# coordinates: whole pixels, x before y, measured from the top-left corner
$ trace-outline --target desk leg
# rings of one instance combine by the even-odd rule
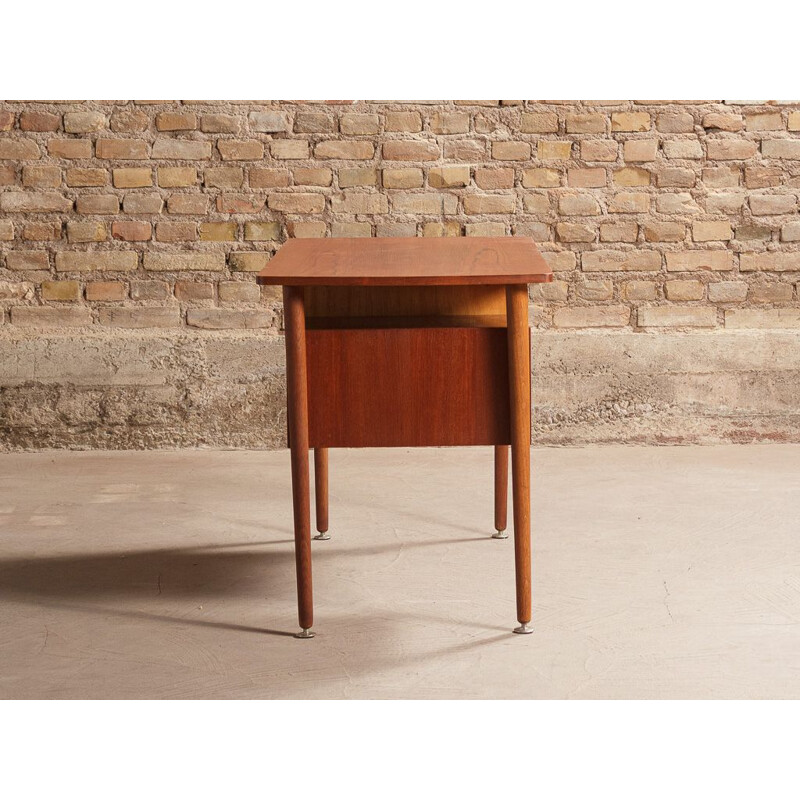
[[[508,539],[507,526],[507,501],[509,445],[496,445],[494,449],[495,510],[494,514],[496,531],[491,537],[498,539]]]
[[[311,629],[313,621],[312,570],[311,558],[308,411],[306,344],[304,297],[303,288],[286,286],[283,290],[286,346],[287,408],[291,463],[299,621],[302,631],[295,635],[299,638],[310,638],[314,635]]]
[[[517,618],[521,624],[514,633],[531,633],[531,554],[530,531],[530,437],[531,433],[530,416],[531,409],[530,364],[530,332],[528,320],[528,295],[526,284],[506,286],[511,426],[511,444],[513,491],[513,511],[515,554]]]
[[[328,448],[315,447],[314,452],[315,496],[315,507],[316,527],[318,534],[314,536],[314,540],[329,540],[330,536],[327,532],[329,527],[328,516]]]

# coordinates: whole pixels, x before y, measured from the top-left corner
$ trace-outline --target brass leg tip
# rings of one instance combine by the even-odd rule
[[[294,634],[294,637],[300,639],[307,639],[314,638],[315,634],[310,628],[304,628],[298,633]]]
[[[533,626],[529,623],[522,623],[518,628],[513,629],[513,633],[518,634],[529,634],[533,633]]]
[[[323,541],[328,540],[332,537],[326,532],[319,532],[318,534],[313,537],[313,539]]]
[[[501,530],[503,531],[498,530],[494,534],[493,533],[491,538],[498,539],[507,539],[508,537],[508,532],[505,530]]]

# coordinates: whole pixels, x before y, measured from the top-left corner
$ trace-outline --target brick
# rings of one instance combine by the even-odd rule
[[[135,270],[138,266],[138,255],[136,251],[129,250],[127,251],[89,251],[85,252],[67,251],[56,253],[55,262],[56,270],[60,272],[73,272],[102,271],[121,272]]]
[[[353,160],[364,160],[373,159],[375,152],[375,146],[370,142],[361,140],[343,141],[330,140],[318,143],[314,149],[314,156],[318,158]],[[384,157],[386,157],[386,145],[384,145]],[[405,160],[417,160],[416,156]],[[425,148],[427,143],[418,143]],[[402,160],[396,158],[392,160]],[[438,153],[434,157],[438,157]]]
[[[430,123],[431,130],[438,135],[458,134],[469,132],[469,127],[470,121],[469,114],[456,112],[437,112],[432,115]]]
[[[408,223],[378,223],[376,226],[376,236],[381,237],[416,237],[416,223],[410,222]]]
[[[34,283],[27,281],[0,281],[0,300],[32,300],[35,295]]]
[[[424,182],[423,171],[418,168],[394,168],[394,169],[382,169],[382,185],[386,188],[397,188],[401,189],[416,188],[422,187]],[[343,170],[340,170],[340,175],[339,182],[342,187],[349,185],[362,185],[349,182],[342,185],[342,174]]]
[[[768,241],[772,239],[772,229],[766,226],[751,224],[738,224],[735,231],[735,236],[736,240],[745,241]]]
[[[449,220],[444,222],[428,222],[424,223],[422,233],[423,237],[443,237],[462,236],[461,224],[454,220]]]
[[[24,111],[20,114],[19,123],[20,129],[24,131],[39,132],[54,132],[59,130],[61,126],[61,119],[60,115],[44,112]]]
[[[701,270],[706,271],[725,271],[733,269],[733,254],[727,250],[714,249],[712,250],[687,250],[666,253],[666,266],[668,272]]]
[[[714,160],[742,160],[751,158],[757,153],[757,143],[751,141],[740,139],[709,139],[707,143],[708,158]]]
[[[164,242],[193,241],[197,240],[198,236],[197,231],[197,224],[194,222],[159,222],[156,227],[156,240]]]
[[[363,186],[377,186],[377,169],[370,167],[356,167],[354,168],[343,168],[338,170],[338,183],[340,189]],[[422,170],[416,169],[420,176],[420,187],[422,184]],[[402,172],[402,170],[395,170],[395,172]]]
[[[199,237],[200,241],[211,241],[215,242],[222,241],[236,241],[238,226],[236,222],[204,222],[199,225]]]
[[[643,193],[621,192],[612,196],[610,200],[608,209],[610,213],[646,213],[650,207],[650,195]]]
[[[66,226],[68,242],[72,243],[81,243],[105,241],[107,238],[107,231],[105,223],[93,220],[91,221],[69,221]]]
[[[260,132],[273,133],[284,132],[289,130],[289,124],[287,115],[282,112],[266,110],[268,111],[254,111],[249,113],[248,118],[248,124],[251,130]]]
[[[422,118],[419,112],[413,111],[408,112],[387,112],[385,119],[385,130],[388,132],[418,132],[422,131]]]
[[[513,168],[477,168],[475,171],[475,182],[477,186],[483,189],[498,189],[513,188],[514,184],[515,176]]]
[[[403,161],[426,161],[435,160],[439,158],[441,154],[439,146],[436,143],[427,141],[399,141],[393,141],[385,142],[382,147],[382,152],[384,160]]]
[[[341,197],[335,196],[331,198],[332,210],[335,213],[373,214],[388,212],[388,199],[385,194],[345,191]]]
[[[567,171],[569,186],[579,188],[598,188],[605,187],[607,182],[607,176],[605,168],[574,168]]]
[[[230,254],[230,263],[231,269],[236,271],[257,272],[262,270],[268,262],[269,258],[269,254],[264,252],[238,252]]]
[[[716,310],[712,307],[693,307],[658,306],[660,307],[639,307],[637,311],[637,319],[639,327],[704,327],[711,328],[716,326]]]
[[[597,113],[585,113],[583,114],[567,114],[565,122],[567,133],[606,133],[607,116]]]
[[[439,193],[427,192],[425,193],[395,193],[392,198],[392,209],[394,213],[423,214],[455,214],[457,209],[458,198],[454,195]]]
[[[290,183],[290,174],[288,170],[284,169],[262,168],[251,168],[249,172],[249,184],[251,188],[279,188],[288,187]]]
[[[749,200],[749,204],[752,214],[760,216],[763,215],[771,215],[790,214],[795,212],[797,208],[797,199],[795,195],[750,195]]]
[[[223,161],[234,160],[261,160],[264,156],[264,146],[260,141],[248,140],[220,139],[217,143],[217,148]]]
[[[334,222],[332,225],[331,235],[334,237],[351,238],[369,238],[373,235],[371,223],[365,222]]]
[[[442,167],[430,168],[428,171],[428,182],[431,187],[436,188],[450,188],[465,187],[469,185],[470,181],[470,168],[467,166],[446,166]]]
[[[584,272],[631,271],[661,271],[661,255],[658,251],[652,250],[639,249],[626,251],[600,250],[584,252],[581,257],[582,268]]]
[[[565,160],[571,158],[572,142],[558,141],[540,140],[537,145],[537,157],[541,160]]]
[[[781,241],[790,242],[800,241],[800,222],[793,221],[785,224],[782,226],[780,235]]]
[[[726,220],[724,221],[697,221],[692,224],[692,237],[695,242],[720,241],[726,241],[733,238],[731,223]]]
[[[95,146],[95,153],[97,158],[102,159],[137,160],[143,160],[149,158],[149,146],[145,141],[138,139],[98,139]]]
[[[161,253],[145,252],[143,265],[145,270],[154,271],[220,271],[225,269],[225,254],[221,252],[195,251],[197,252],[173,252]]]
[[[570,271],[576,269],[577,261],[575,253],[568,251],[544,251],[542,254],[543,258],[553,272]]]
[[[327,231],[327,227],[325,222],[321,221],[302,222],[296,221],[291,221],[287,223],[287,231],[290,236],[296,238],[324,238]]]
[[[149,128],[150,124],[150,118],[146,113],[137,109],[132,110],[115,111],[110,118],[110,124],[111,130],[117,133],[138,133],[143,132]]]
[[[644,239],[649,242],[679,242],[684,241],[686,234],[686,227],[683,223],[675,222],[662,222],[650,221],[643,226]]]
[[[158,167],[157,172],[157,178],[159,187],[164,188],[179,188],[196,186],[198,181],[198,174],[196,168],[192,167]]]
[[[659,194],[656,199],[656,207],[658,212],[664,214],[679,214],[683,215],[700,213],[701,210],[690,193],[683,192]]]
[[[516,206],[516,195],[488,194],[477,194],[475,195],[467,195],[463,197],[464,210],[466,214],[487,214],[514,213]]]
[[[60,194],[52,192],[5,192],[0,195],[0,210],[8,212],[48,213],[57,212],[66,212],[72,210],[72,200]]]
[[[556,225],[556,234],[559,241],[564,242],[576,242],[591,243],[596,241],[597,235],[595,226],[577,223],[559,222]]]
[[[619,146],[617,142],[612,140],[593,139],[580,142],[580,152],[581,158],[585,161],[591,161],[612,162],[617,160]]]
[[[304,140],[294,140],[286,139],[271,142],[270,151],[273,158],[284,160],[308,159],[310,155],[309,143]]]
[[[776,187],[781,185],[783,180],[783,170],[776,167],[755,166],[745,168],[745,185],[751,189]]]
[[[778,309],[755,310],[751,309],[730,309],[725,311],[725,327],[733,329],[763,329],[800,328],[800,308],[782,308]]]
[[[260,293],[259,286],[254,283],[239,281],[223,281],[218,284],[219,300],[224,303],[235,303],[239,302],[252,303],[258,303],[260,299]]]
[[[618,223],[601,224],[600,228],[600,241],[605,242],[624,242],[635,243],[638,237],[638,225],[634,222],[622,222]]]
[[[6,267],[10,270],[30,271],[39,270],[45,270],[49,269],[49,256],[47,251],[41,250],[24,250],[20,251],[8,251],[6,254]]]
[[[340,117],[339,124],[340,133],[347,135],[374,135],[379,133],[379,119],[377,114],[345,114]]]
[[[707,213],[734,214],[739,213],[743,207],[746,199],[746,194],[743,192],[714,192],[706,195],[705,206]]]
[[[169,298],[169,285],[162,281],[137,281],[130,284],[130,295],[132,300],[139,301],[160,301]]]
[[[237,214],[247,214],[258,213],[264,209],[265,201],[264,197],[250,194],[243,194],[225,193],[217,197],[216,202],[217,209],[220,213]]]
[[[602,306],[598,307],[584,307],[560,308],[555,311],[553,317],[553,325],[558,328],[590,328],[623,327],[629,324],[630,311],[627,306]]]
[[[662,168],[657,175],[657,184],[659,188],[669,187],[682,188],[691,188],[695,186],[697,177],[695,173],[692,169],[680,167]]]
[[[158,131],[181,131],[196,130],[198,126],[198,120],[196,115],[191,113],[161,112],[156,115],[156,127]]]
[[[793,291],[792,284],[772,283],[767,284],[750,284],[748,292],[748,301],[758,303],[785,303],[792,301]]]
[[[28,307],[16,306],[11,309],[11,322],[16,325],[27,327],[84,327],[92,324],[93,320],[91,311],[87,308]]]
[[[321,213],[325,207],[325,196],[317,193],[273,193],[268,196],[268,207],[273,210],[289,213],[298,213],[302,214],[315,213]]]
[[[44,280],[41,285],[42,299],[46,301],[56,301],[61,302],[78,301],[81,297],[81,287],[79,282],[74,280],[62,280],[58,281]]]
[[[85,292],[87,301],[98,301],[113,302],[123,301],[126,296],[126,284],[121,282],[107,281],[96,281],[87,283]]]
[[[332,185],[333,175],[332,169],[324,168],[315,168],[317,167],[302,168],[298,167],[293,170],[293,178],[295,185],[302,185],[326,187]]]
[[[206,114],[201,117],[200,124],[200,129],[205,133],[238,133],[240,128],[240,118],[236,116],[225,114]]]
[[[737,167],[717,167],[703,169],[702,174],[702,180],[707,188],[730,188],[740,186],[741,169]]]
[[[665,282],[665,295],[668,300],[673,301],[694,301],[703,299],[705,292],[703,283],[696,280],[669,280]]]
[[[650,281],[630,281],[623,284],[621,288],[621,296],[625,299],[631,301],[651,301],[656,298],[657,288],[657,283]]]
[[[13,128],[15,120],[15,114],[9,111],[0,109],[0,131],[8,131]]]
[[[611,128],[612,132],[641,132],[650,130],[651,120],[649,113],[645,112],[614,112],[611,117]]]
[[[479,223],[468,223],[465,227],[465,235],[469,237],[483,237],[506,236],[506,227],[504,223],[498,222],[481,222]]]
[[[68,168],[65,172],[65,181],[68,187],[99,187],[108,185],[108,170],[99,168]]]
[[[787,127],[789,131],[800,131],[800,112],[796,111],[791,111],[788,115]]]
[[[186,281],[176,281],[174,289],[175,296],[178,300],[191,302],[196,301],[200,301],[213,300],[214,294],[214,284],[208,282]]]
[[[740,271],[771,271],[775,272],[790,271],[800,271],[800,252],[766,252],[764,253],[741,253],[740,258]]]
[[[276,222],[256,221],[245,222],[244,231],[244,239],[247,241],[268,241],[280,239],[280,224]]]
[[[740,302],[744,301],[747,295],[747,284],[739,281],[721,281],[708,284],[708,299],[713,302],[725,303],[726,302]]]
[[[577,285],[576,290],[577,296],[582,299],[592,301],[599,301],[608,300],[613,297],[613,282],[600,280],[598,281],[585,280]]]
[[[40,158],[41,152],[37,144],[33,141],[28,139],[20,140],[10,140],[0,139],[0,160],[11,160],[15,161],[28,160],[34,160]]]
[[[699,141],[693,140],[682,139],[680,140],[664,140],[662,144],[663,151],[666,157],[672,159],[699,159],[703,158],[703,152],[702,147]]]
[[[25,224],[22,233],[22,238],[27,241],[54,241],[61,238],[61,222],[29,222]]]
[[[116,221],[112,223],[112,238],[125,241],[149,241],[152,236],[152,227],[149,222],[135,221]]]
[[[729,132],[738,132],[744,129],[744,120],[742,116],[737,114],[729,114],[713,112],[705,115],[702,121],[703,127],[708,130],[719,130]]]
[[[486,159],[487,149],[485,142],[466,139],[456,139],[444,141],[443,154],[445,160],[451,160],[461,162],[478,162]]]
[[[562,181],[562,173],[556,169],[548,168],[531,168],[523,171],[522,182],[523,187],[528,188],[548,188],[560,186]]]
[[[769,131],[782,130],[784,126],[781,112],[764,112],[749,114],[745,114],[745,124],[747,131]]]
[[[82,139],[52,139],[48,141],[48,152],[51,157],[67,159],[89,159],[92,155],[92,146],[90,140]]]
[[[14,166],[4,166],[0,165],[0,186],[8,186],[16,184],[16,170]]]
[[[13,223],[9,220],[4,220],[0,219],[0,241],[12,241],[14,237],[14,228]]]
[[[310,113],[300,113],[295,117],[294,126],[294,132],[299,133],[331,133],[335,131],[335,119],[329,114],[318,112],[312,112]]]
[[[568,283],[564,281],[554,281],[549,283],[532,284],[529,290],[529,296],[535,302],[566,302],[568,297]]]
[[[656,128],[659,132],[666,133],[692,133],[694,130],[694,117],[689,113],[681,112],[679,113],[667,113],[658,115],[656,119]]]
[[[208,205],[208,197],[203,195],[183,194],[171,194],[167,201],[167,208],[169,213],[174,214],[184,214],[203,215],[207,213]]]
[[[613,171],[613,180],[616,185],[629,187],[636,186],[650,186],[651,174],[648,170],[637,167],[625,167]]]
[[[112,171],[113,179],[113,183],[116,188],[136,188],[149,187],[153,185],[152,172],[150,168],[117,168]]]
[[[112,327],[135,329],[152,328],[167,328],[178,327],[181,323],[180,311],[176,308],[121,308],[108,307],[98,309],[98,320],[101,325]]]
[[[193,327],[216,330],[223,329],[256,329],[272,327],[274,320],[274,314],[269,311],[213,309],[188,309],[187,314],[187,324]]]
[[[558,201],[559,213],[566,215],[594,215],[602,213],[600,207],[594,196],[589,194],[577,194],[572,193],[559,195]]]
[[[557,114],[552,112],[538,113],[522,113],[520,120],[520,132],[525,133],[558,133],[559,127],[559,122]]]
[[[211,158],[212,152],[211,142],[180,139],[159,138],[153,143],[152,156],[155,159],[184,160],[206,160]]]
[[[22,171],[22,183],[27,188],[58,188],[61,184],[61,168],[53,166],[39,166],[25,165]]]

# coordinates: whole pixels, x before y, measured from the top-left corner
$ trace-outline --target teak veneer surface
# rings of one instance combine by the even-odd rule
[[[548,282],[552,280],[552,272],[530,237],[451,237],[435,238],[417,237],[413,238],[349,238],[289,239],[258,275],[258,283],[279,285],[380,286],[414,285],[515,284]]]

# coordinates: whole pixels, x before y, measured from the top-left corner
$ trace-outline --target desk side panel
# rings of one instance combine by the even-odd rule
[[[308,329],[307,336],[310,447],[333,447],[452,446],[510,444],[507,341],[505,328]]]

